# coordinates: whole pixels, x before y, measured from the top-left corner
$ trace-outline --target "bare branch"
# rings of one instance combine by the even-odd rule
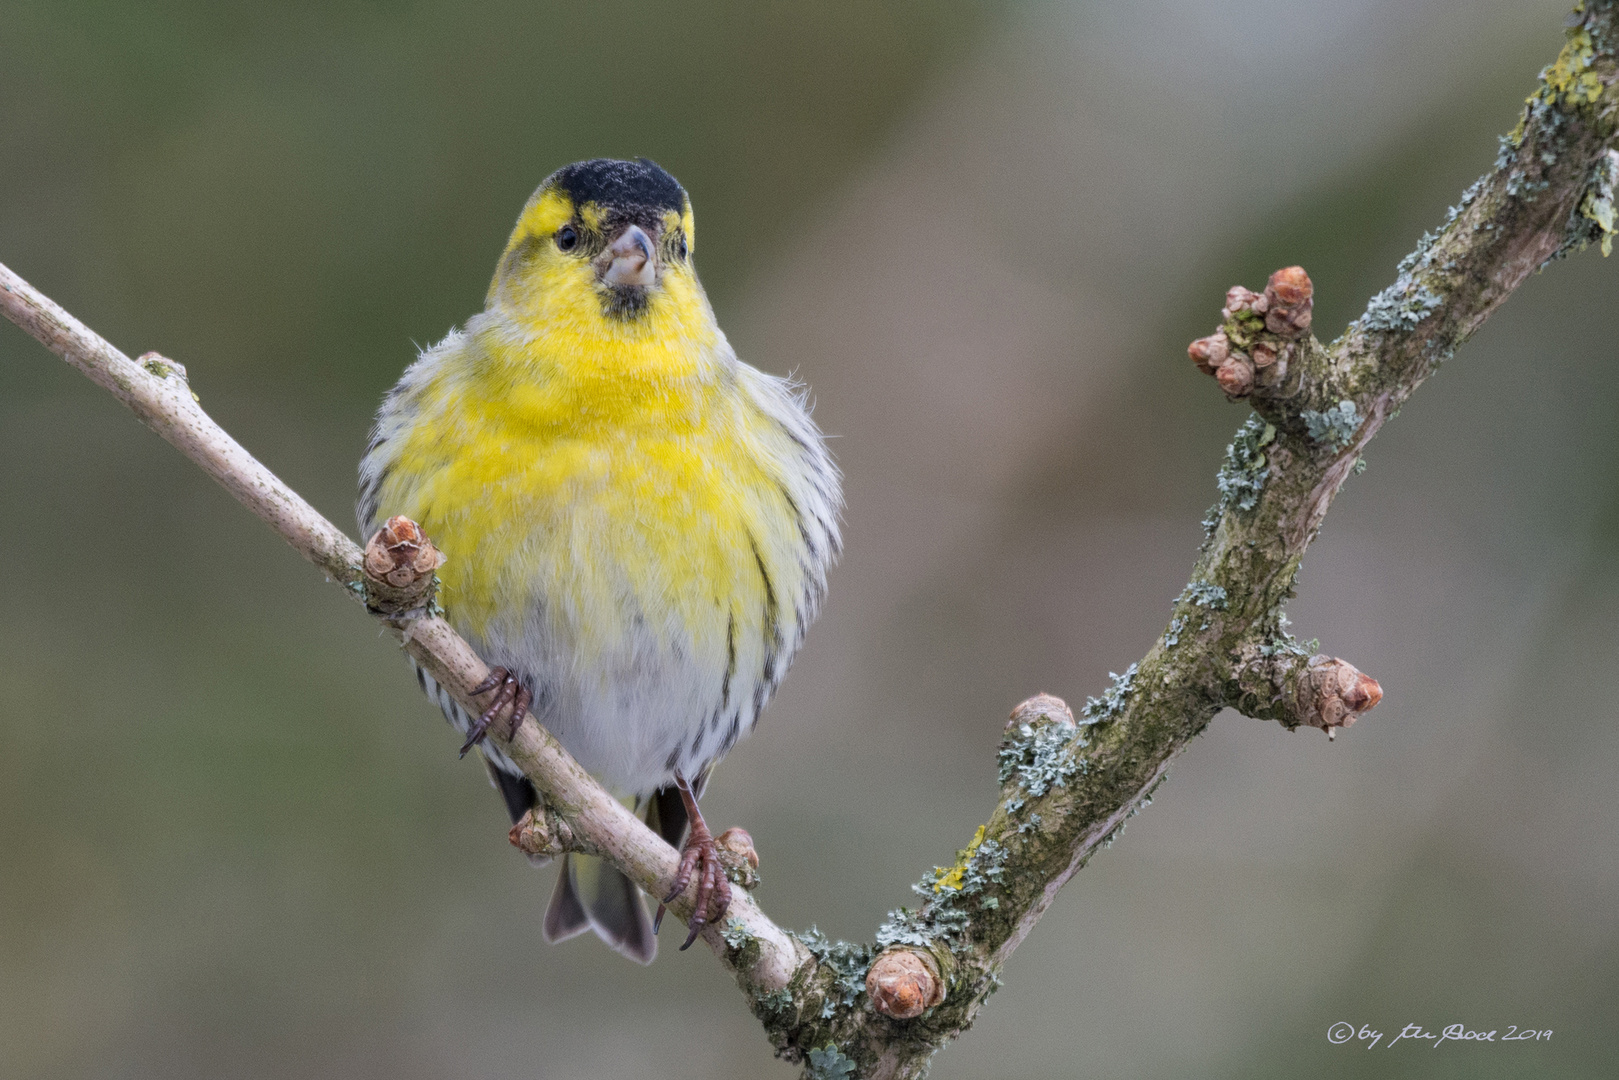
[[[1533,270],[1592,242],[1611,247],[1619,172],[1619,61],[1615,54],[1615,0],[1586,0],[1492,169],[1400,266],[1397,279],[1336,342],[1325,346],[1310,335],[1313,286],[1298,266],[1277,271],[1262,292],[1230,289],[1216,333],[1192,343],[1188,354],[1231,397],[1255,409],[1227,450],[1205,543],[1163,636],[1077,716],[1061,701],[1042,694],[1014,710],[999,754],[1001,798],[993,813],[949,867],[934,868],[916,887],[919,906],[893,912],[872,943],[852,945],[777,928],[740,889],[724,927],[709,927],[702,936],[737,978],[780,1055],[806,1064],[809,1076],[919,1077],[942,1044],[965,1030],[999,981],[998,971],[1072,875],[1150,799],[1173,758],[1223,708],[1333,734],[1379,703],[1382,687],[1345,661],[1314,654],[1288,635],[1283,610],[1304,552],[1365,446],[1402,403]],[[468,689],[485,679],[487,667],[434,611],[430,587],[438,555],[413,523],[395,518],[364,553],[227,436],[199,407],[179,365],[150,353],[135,364],[0,265],[0,309],[120,399],[392,628],[413,657],[475,713]],[[610,859],[649,892],[662,893],[673,877],[677,855],[593,780],[527,715],[504,748],[545,795],[545,805],[512,828],[511,841],[530,854],[593,851]],[[732,877],[745,888],[758,859],[745,832],[721,837]]]

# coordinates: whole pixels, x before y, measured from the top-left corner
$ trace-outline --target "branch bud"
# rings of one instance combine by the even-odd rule
[[[1188,347],[1188,355],[1202,372],[1212,376],[1229,355],[1229,339],[1222,329],[1214,334],[1194,341]]]
[[[1226,296],[1226,304],[1222,311],[1222,317],[1227,320],[1243,313],[1250,312],[1257,315],[1264,315],[1268,307],[1268,301],[1265,295],[1258,294],[1241,285],[1230,287]]]
[[[1054,722],[1070,728],[1077,726],[1072,711],[1063,700],[1048,694],[1040,693],[1024,701],[1014,708],[1005,726],[1006,731],[1016,731],[1025,725],[1034,725],[1043,720]]]
[[[435,580],[434,571],[445,562],[445,557],[428,539],[416,523],[402,515],[389,519],[367,544],[362,564],[365,577],[367,606],[377,613],[399,615],[428,606]]]
[[[1293,266],[1278,270],[1270,276],[1263,298],[1266,302],[1265,325],[1268,330],[1283,337],[1296,338],[1308,332],[1311,326],[1313,303],[1313,284],[1302,267]]]
[[[508,836],[509,842],[532,858],[549,859],[560,855],[572,848],[574,840],[571,828],[561,817],[549,812],[543,805],[532,807],[511,827]]]
[[[1236,352],[1231,354],[1215,373],[1215,378],[1228,397],[1235,399],[1246,397],[1251,393],[1255,379],[1255,370],[1252,360],[1244,353]]]
[[[759,859],[750,833],[740,827],[733,827],[721,833],[715,840],[720,861],[727,871],[727,876],[740,887],[750,891],[758,885],[760,880],[758,873]]]
[[[188,373],[183,365],[155,351],[149,351],[140,355],[136,362],[149,373],[159,378],[176,377],[183,382],[188,381]]]
[[[1383,697],[1379,683],[1342,659],[1317,656],[1311,658],[1307,669],[1299,681],[1297,691],[1300,717],[1305,724],[1322,728],[1332,738],[1337,728],[1350,726],[1363,714],[1376,706]]]
[[[1241,285],[1232,285],[1226,292],[1226,304],[1219,314],[1225,319],[1250,311],[1257,316],[1263,316],[1267,301],[1258,293]]]
[[[930,954],[903,949],[894,949],[880,954],[872,964],[866,978],[866,991],[877,1013],[897,1019],[912,1019],[942,1002],[946,995],[945,981],[941,976],[937,962]]]

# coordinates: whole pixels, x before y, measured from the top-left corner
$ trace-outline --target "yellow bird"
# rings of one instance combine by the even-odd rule
[[[730,890],[696,803],[713,765],[756,725],[821,605],[829,566],[839,553],[840,478],[798,387],[740,362],[717,323],[693,265],[693,213],[685,189],[654,162],[599,159],[568,165],[547,178],[526,204],[498,264],[483,311],[420,355],[385,398],[360,468],[359,522],[366,537],[392,514],[415,519],[446,555],[439,597],[449,620],[494,667],[489,708],[474,718],[419,669],[423,688],[480,751],[514,821],[538,801],[534,787],[483,734],[528,707],[581,763],[620,796],[640,803],[652,825],[683,852],[679,892],[696,876],[697,908],[686,944],[724,913]],[[543,925],[547,941],[560,941],[590,928],[621,953],[645,963],[656,955],[656,930],[633,883],[596,858],[566,855]]]

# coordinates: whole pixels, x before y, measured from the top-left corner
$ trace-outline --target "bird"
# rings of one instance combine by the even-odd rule
[[[493,667],[474,695],[492,695],[476,717],[417,666],[421,687],[478,752],[514,823],[541,802],[533,784],[485,735],[532,713],[578,761],[682,853],[675,886],[651,920],[637,886],[599,857],[565,853],[541,930],[549,943],[592,931],[621,955],[650,964],[664,908],[695,878],[699,884],[685,948],[726,913],[731,891],[698,803],[715,766],[759,721],[823,603],[829,570],[841,553],[842,480],[801,384],[742,363],[720,328],[694,266],[694,216],[687,190],[657,163],[640,158],[584,160],[556,170],[528,198],[497,264],[483,310],[420,353],[383,400],[360,465],[359,525],[363,537],[396,514],[413,519],[444,555],[437,598],[449,622]]]

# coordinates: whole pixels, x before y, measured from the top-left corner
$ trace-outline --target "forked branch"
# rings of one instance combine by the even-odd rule
[[[1301,557],[1369,441],[1403,402],[1533,270],[1592,243],[1611,249],[1619,168],[1615,0],[1590,0],[1577,6],[1566,44],[1502,145],[1496,164],[1400,266],[1397,279],[1336,342],[1325,346],[1310,335],[1312,286],[1301,268],[1278,270],[1262,293],[1232,288],[1215,333],[1192,344],[1189,355],[1228,395],[1255,410],[1227,450],[1205,544],[1164,632],[1150,651],[1075,715],[1062,701],[1041,694],[1014,710],[999,755],[1002,799],[950,866],[933,869],[917,886],[919,905],[892,913],[870,944],[833,943],[813,932],[790,934],[770,921],[747,894],[757,857],[740,829],[723,837],[736,884],[726,925],[706,928],[703,938],[735,976],[778,1051],[816,1079],[921,1077],[936,1049],[966,1028],[998,982],[998,971],[1069,878],[1147,802],[1176,754],[1223,708],[1333,734],[1379,702],[1379,684],[1344,661],[1312,654],[1288,635],[1283,612]],[[202,411],[180,365],[151,353],[134,362],[0,265],[0,310],[132,409],[387,625],[414,659],[476,714],[469,692],[488,668],[435,612],[430,591],[439,556],[412,523],[398,518],[363,551],[252,457]],[[607,857],[650,893],[662,895],[674,876],[677,854],[607,793],[528,715],[502,746],[544,793],[545,809],[512,829],[511,842],[531,852],[589,851]],[[691,910],[685,897],[673,907],[683,919]]]

